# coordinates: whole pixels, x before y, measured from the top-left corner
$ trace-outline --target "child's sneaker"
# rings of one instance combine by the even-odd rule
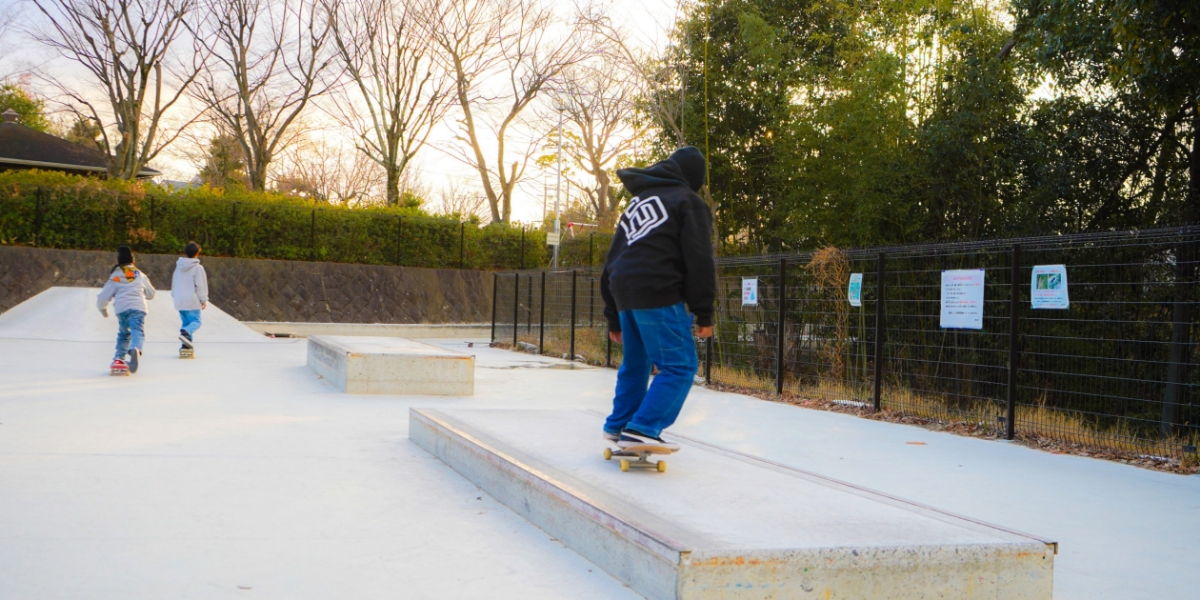
[[[129,369],[125,361],[118,359],[114,359],[110,366],[110,374],[114,376],[125,375],[129,375]]]
[[[680,450],[680,446],[676,443],[668,442],[658,437],[649,436],[630,429],[626,429],[621,433],[617,446],[625,450],[634,451],[645,449],[659,448],[668,450],[672,452]]]
[[[604,440],[613,443],[617,443],[620,438],[620,434],[611,433],[607,431],[603,431],[602,433]]]
[[[184,348],[191,349],[193,348],[193,340],[190,334],[185,330],[181,329],[178,338],[183,344]]]
[[[134,348],[130,350],[129,355],[128,368],[130,373],[136,373],[138,369],[139,359],[141,352],[138,348]]]

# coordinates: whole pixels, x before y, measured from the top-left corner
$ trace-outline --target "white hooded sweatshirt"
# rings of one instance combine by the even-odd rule
[[[198,258],[179,257],[177,261],[177,265],[172,278],[171,292],[176,310],[200,310],[208,300],[208,287],[206,273]]]
[[[109,302],[113,300],[115,313],[119,314],[129,310],[148,312],[148,306],[145,300],[154,298],[156,292],[146,275],[131,265],[124,267],[114,268],[97,298],[97,308],[104,312]]]

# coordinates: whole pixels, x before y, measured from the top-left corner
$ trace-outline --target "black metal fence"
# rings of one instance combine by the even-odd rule
[[[715,340],[699,344],[703,377],[710,381],[886,409],[912,415],[967,422],[1006,437],[1025,434],[1164,457],[1194,456],[1200,436],[1199,379],[1195,343],[1199,227],[866,249],[718,258],[718,308]],[[620,346],[607,344],[598,269],[497,273],[493,339],[560,356],[572,355],[595,364],[619,364]],[[941,328],[942,272],[961,269],[984,271],[981,329]],[[1031,304],[1032,271],[1036,265],[1066,265],[1069,309],[1034,309]],[[861,274],[861,306],[850,305],[847,288],[851,274]],[[745,280],[757,283],[758,304],[742,304],[742,289]]]

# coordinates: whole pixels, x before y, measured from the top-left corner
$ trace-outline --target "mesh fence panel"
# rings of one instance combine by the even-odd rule
[[[773,393],[777,388],[800,396],[872,405],[878,379],[880,407],[906,414],[961,422],[1003,435],[1011,409],[1016,433],[1163,456],[1193,454],[1200,437],[1199,372],[1196,353],[1198,227],[993,241],[718,258],[716,333],[711,344],[697,339],[702,375],[714,381]],[[575,356],[593,364],[620,364],[620,346],[608,343],[599,286],[599,268],[497,274],[495,342],[512,342],[514,318],[518,340],[551,355],[567,357],[574,338]],[[983,270],[984,294],[981,329],[941,328],[943,271]],[[1034,310],[1030,298],[1034,265],[1066,265],[1070,308],[1063,310]],[[861,306],[850,305],[846,284],[853,273],[862,274]],[[742,303],[744,281],[757,282],[758,304]],[[881,361],[876,355],[876,341],[883,336]]]

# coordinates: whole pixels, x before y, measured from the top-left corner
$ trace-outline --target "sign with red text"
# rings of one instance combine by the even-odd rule
[[[982,268],[971,270],[942,270],[941,283],[940,316],[940,327],[950,329],[975,329],[979,330],[983,328],[983,320],[985,272]]]

